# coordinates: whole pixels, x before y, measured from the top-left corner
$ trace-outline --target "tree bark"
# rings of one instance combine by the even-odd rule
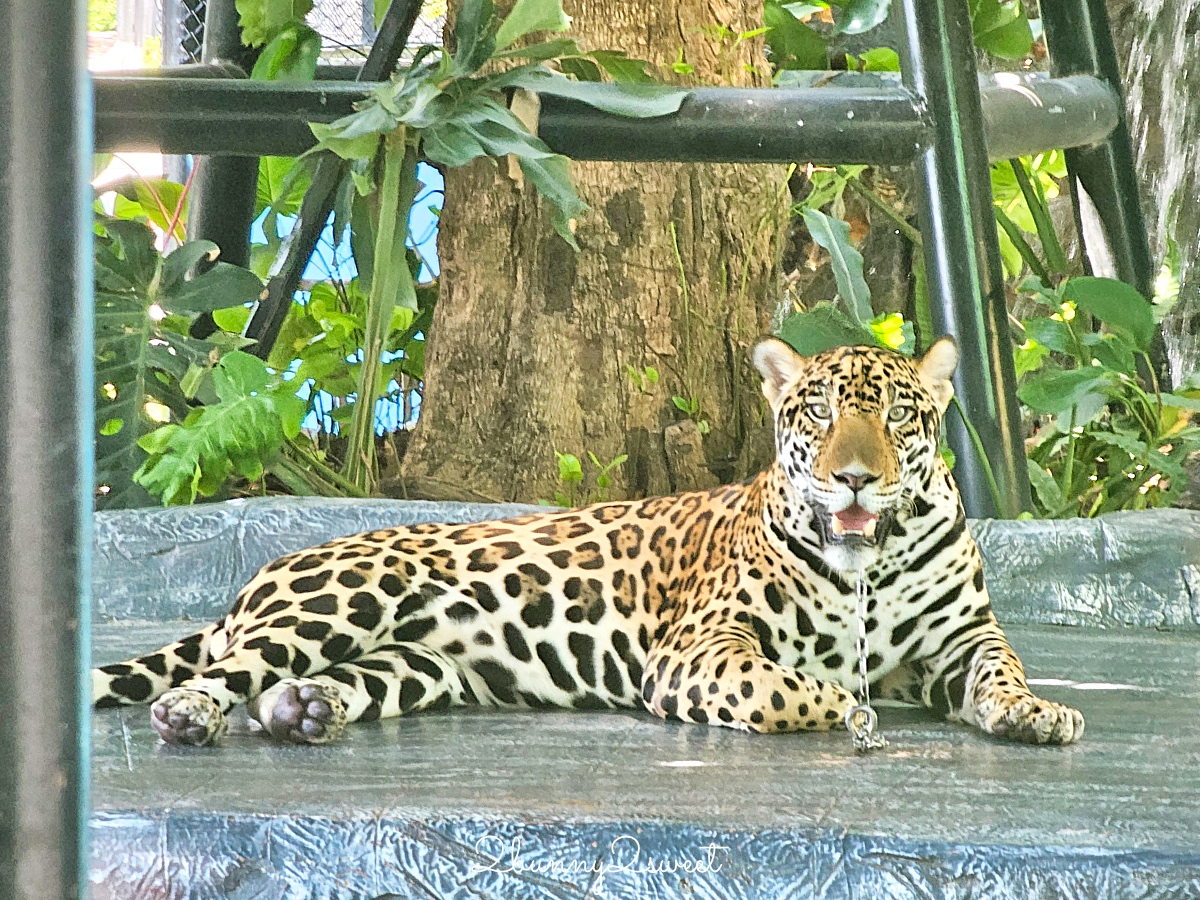
[[[555,452],[573,453],[584,462],[583,500],[656,495],[748,477],[772,457],[770,427],[747,352],[757,337],[766,332],[780,296],[780,251],[789,199],[781,166],[575,163],[571,167],[577,190],[591,208],[577,223],[578,254],[552,232],[544,205],[511,165],[482,162],[447,173],[445,204],[440,224],[441,293],[429,337],[423,408],[402,467],[405,480],[434,479],[502,500],[549,500],[560,486]],[[718,41],[702,29],[721,24],[737,35],[761,26],[761,1],[744,0],[575,0],[565,5],[575,21],[573,35],[586,48],[619,48],[669,69],[681,49],[698,82],[762,85],[768,80],[761,38]],[[689,417],[698,423],[704,459],[696,466],[693,429],[671,431],[688,446],[669,446],[665,429]],[[590,452],[603,464],[627,453],[608,490],[597,489]],[[698,409],[690,416],[676,407],[673,396]],[[657,384],[646,378],[646,366],[658,370]]]

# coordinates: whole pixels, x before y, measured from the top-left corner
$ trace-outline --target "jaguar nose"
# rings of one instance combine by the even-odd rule
[[[858,468],[847,468],[832,474],[834,480],[849,487],[856,494],[866,486],[880,479],[880,474],[871,472]]]

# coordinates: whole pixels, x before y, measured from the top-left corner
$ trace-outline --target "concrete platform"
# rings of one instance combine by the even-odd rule
[[[1088,728],[1082,744],[1063,749],[1011,746],[910,710],[884,709],[880,715],[891,749],[863,759],[852,755],[846,734],[761,736],[657,720],[646,714],[454,711],[351,727],[344,742],[328,748],[277,748],[242,722],[219,749],[178,749],[158,744],[144,707],[95,714],[93,721],[92,897],[97,898],[509,898],[839,898],[1038,898],[1200,898],[1200,634],[1042,626],[1011,626],[1009,632],[1041,694],[1082,708]],[[96,625],[95,662],[111,662],[188,632],[195,623]]]

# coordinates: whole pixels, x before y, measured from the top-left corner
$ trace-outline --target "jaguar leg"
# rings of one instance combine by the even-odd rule
[[[265,690],[250,703],[250,713],[276,741],[288,743],[324,744],[336,740],[347,722],[369,721],[473,702],[476,698],[455,662],[443,653],[418,643],[398,643],[383,646],[352,661],[339,663],[310,678],[286,678]]]

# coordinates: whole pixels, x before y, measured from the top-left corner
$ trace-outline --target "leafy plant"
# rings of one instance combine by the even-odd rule
[[[271,384],[271,376],[262,360],[237,350],[225,355],[211,372],[216,402],[193,408],[181,424],[168,424],[142,437],[137,443],[149,456],[134,475],[136,481],[167,504],[191,503],[199,496],[210,496],[217,492],[232,473],[255,482],[263,477],[265,466],[273,462],[284,446],[285,441],[297,437],[306,407],[287,382]]]
[[[702,414],[699,402],[694,396],[686,397],[676,395],[671,398],[674,406],[687,417],[695,421],[701,434],[707,434],[711,429],[710,424]]]
[[[639,370],[628,364],[626,368],[631,380],[639,392],[645,394],[649,394],[651,388],[659,382],[659,374],[657,368],[650,366],[646,366]]]
[[[1028,363],[1018,395],[1031,412],[1043,417],[1029,448],[1031,482],[1040,513],[1050,516],[1075,515],[1092,516],[1119,509],[1137,509],[1168,505],[1185,490],[1184,459],[1200,447],[1200,429],[1192,423],[1192,415],[1200,412],[1200,390],[1188,390],[1178,395],[1139,383],[1136,358],[1147,357],[1156,328],[1151,306],[1132,287],[1111,279],[1082,277],[1062,280],[1054,289],[1031,277],[1021,286],[1026,294],[1051,312],[1025,321],[1026,342],[1045,348],[1034,363]]]
[[[96,363],[96,406],[97,506],[103,508],[141,505],[147,498],[131,479],[145,459],[139,442],[171,417],[182,419],[188,415],[188,402],[200,388],[204,373],[212,364],[222,346],[236,346],[237,339],[198,340],[188,333],[199,314],[256,299],[263,286],[257,277],[245,270],[219,261],[201,274],[191,274],[197,262],[216,259],[217,245],[204,241],[188,242],[164,258],[154,246],[154,234],[142,222],[104,217],[97,219],[94,250]]]
[[[555,451],[560,482],[563,487],[555,493],[553,503],[558,506],[575,507],[609,500],[608,491],[612,484],[612,473],[629,459],[627,454],[621,454],[607,463],[601,463],[592,451],[588,451],[586,455],[597,471],[594,481],[596,490],[585,495],[579,491],[584,478],[581,461],[574,454]]]

